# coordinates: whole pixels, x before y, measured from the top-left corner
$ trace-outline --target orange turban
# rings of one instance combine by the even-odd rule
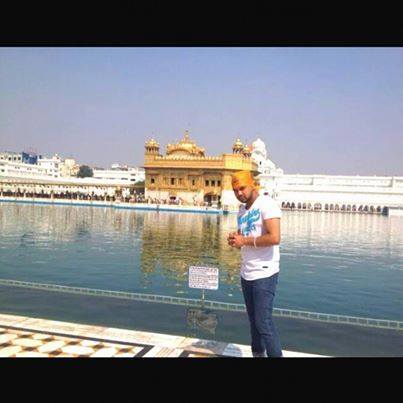
[[[234,190],[239,188],[243,186],[249,186],[255,188],[253,189],[257,189],[259,188],[256,183],[250,171],[239,171],[232,175],[232,186]]]

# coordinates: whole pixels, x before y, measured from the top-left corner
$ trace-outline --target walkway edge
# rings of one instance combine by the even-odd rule
[[[245,345],[230,343],[180,336],[140,331],[117,328],[88,325],[21,316],[4,314],[0,314],[0,327],[55,335],[75,337],[91,340],[95,339],[110,342],[115,342],[141,344],[161,348],[176,349],[180,349],[198,354],[212,355],[216,355],[228,357],[251,357],[250,347]],[[283,351],[284,357],[326,357],[321,355],[303,353],[291,351]],[[148,354],[147,357],[153,356]]]

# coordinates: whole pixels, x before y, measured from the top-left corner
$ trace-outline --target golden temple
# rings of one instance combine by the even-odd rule
[[[200,147],[190,139],[188,130],[186,130],[183,139],[175,144],[167,144],[166,155],[160,155],[160,144],[153,139],[145,142],[145,162],[144,166],[146,175],[145,186],[145,194],[146,198],[156,199],[158,203],[173,202],[191,205],[226,205],[230,206],[239,204],[233,194],[231,183],[231,177],[234,172],[241,170],[250,170],[254,175],[258,174],[256,163],[251,158],[251,147],[244,145],[238,138],[233,145],[231,153],[225,153],[216,157],[206,156],[204,148]]]

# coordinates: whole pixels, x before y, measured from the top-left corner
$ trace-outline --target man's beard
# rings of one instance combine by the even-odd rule
[[[245,203],[249,200],[244,196],[239,196],[238,199],[240,202]]]

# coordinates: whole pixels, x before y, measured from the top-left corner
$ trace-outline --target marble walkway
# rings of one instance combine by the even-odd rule
[[[11,315],[0,314],[0,357],[132,357],[180,357],[184,358],[237,357],[251,357],[250,346],[216,341],[140,331],[87,325]],[[324,356],[288,351],[283,351],[284,357],[322,357]]]

